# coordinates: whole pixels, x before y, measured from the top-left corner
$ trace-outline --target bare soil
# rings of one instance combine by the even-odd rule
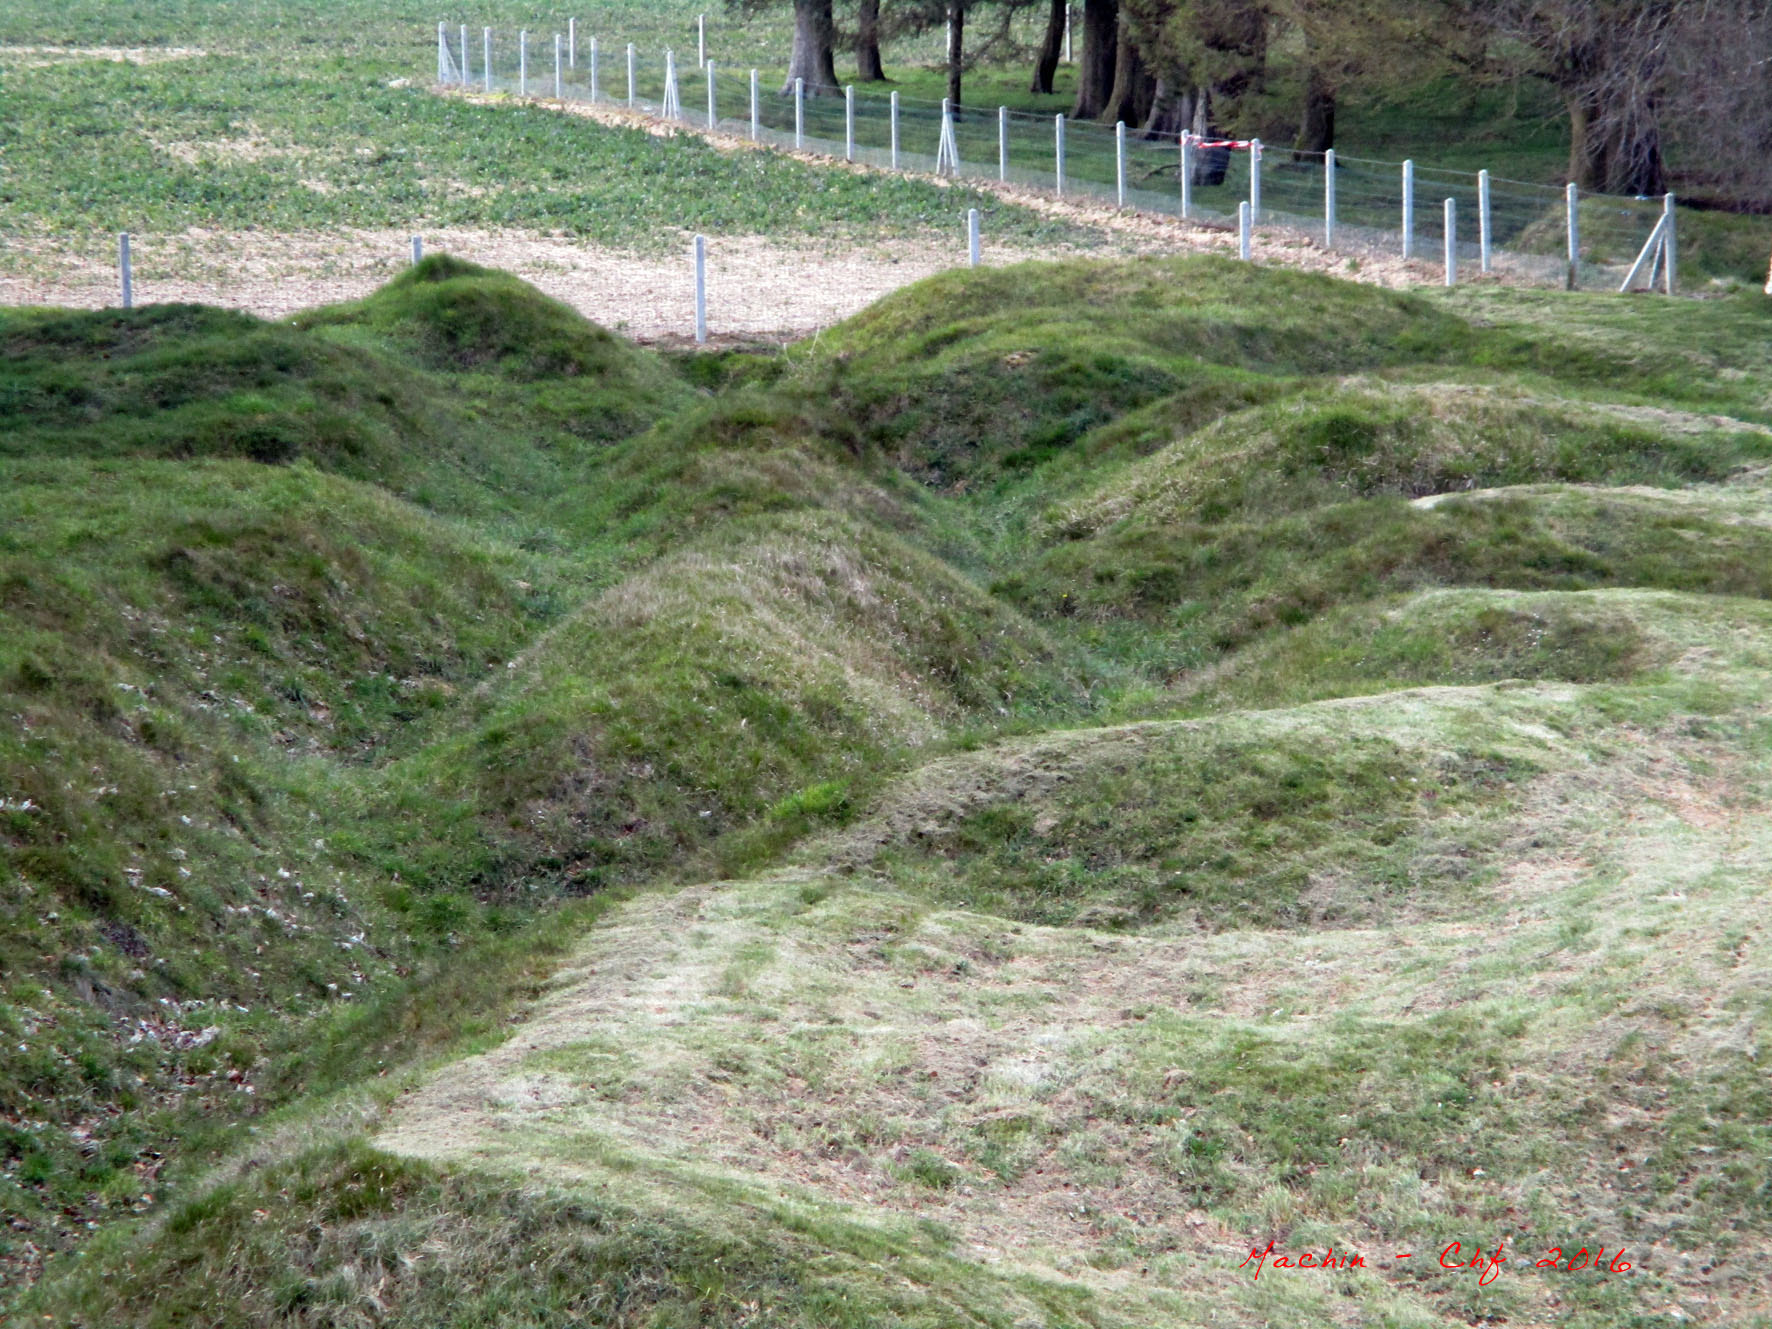
[[[395,229],[277,232],[193,228],[180,233],[132,236],[135,302],[202,302],[278,318],[316,305],[364,297],[409,263],[411,235]],[[862,244],[755,236],[711,238],[708,251],[710,329],[717,340],[799,339],[848,318],[891,291],[966,261],[959,227],[949,241],[894,239]],[[451,228],[424,231],[425,252],[450,254],[515,273],[606,327],[643,342],[685,340],[693,331],[693,279],[687,231],[673,254],[640,254],[540,231]],[[119,301],[114,237],[0,236],[0,304],[103,308]],[[970,181],[1027,208],[1103,232],[1106,252],[1130,254],[1235,253],[1236,237],[1223,227],[1131,212],[1090,200],[1062,200],[1026,187]],[[1265,229],[1254,241],[1255,262],[1325,272],[1391,287],[1432,283],[1438,276],[1430,265],[1371,255],[1355,264],[1296,233]],[[253,134],[233,141],[165,145],[175,155],[255,159],[281,151]],[[987,235],[981,258],[987,266],[1105,251],[990,241]],[[562,111],[667,136],[695,131],[613,108],[566,104]],[[94,50],[83,58],[164,59],[194,52]],[[875,172],[876,168],[809,154],[785,153],[828,168]],[[703,135],[727,151],[766,151],[728,134]],[[43,58],[73,58],[75,52],[44,48]],[[26,48],[5,48],[0,55],[26,56]],[[303,185],[326,193],[323,181]],[[506,100],[462,93],[472,100]]]

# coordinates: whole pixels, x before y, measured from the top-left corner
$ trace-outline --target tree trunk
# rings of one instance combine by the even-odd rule
[[[878,36],[879,0],[860,0],[858,12],[858,24],[855,50],[859,82],[878,82],[886,79],[880,52]]]
[[[1336,95],[1319,69],[1312,67],[1308,74],[1302,118],[1295,146],[1296,154],[1321,154],[1334,146],[1336,106]]]
[[[1141,125],[1149,113],[1154,98],[1155,82],[1130,34],[1129,27],[1123,14],[1117,26],[1114,83],[1100,117],[1105,123],[1124,122],[1130,125]]]
[[[795,79],[803,79],[808,96],[832,93],[837,86],[834,64],[832,0],[795,0],[795,30],[789,70],[782,89],[784,94],[793,94]]]
[[[1079,63],[1077,96],[1071,115],[1078,120],[1098,118],[1106,106],[1115,81],[1115,62],[1118,40],[1118,0],[1085,0],[1083,23],[1083,47]]]
[[[1069,20],[1069,0],[1050,0],[1047,24],[1036,62],[1030,91],[1035,94],[1049,94],[1053,92],[1054,79],[1062,54],[1065,31]]]
[[[1194,99],[1192,89],[1185,86],[1172,88],[1166,79],[1159,79],[1155,86],[1149,113],[1142,126],[1142,136],[1147,139],[1179,139],[1181,133],[1191,129],[1194,116]]]
[[[1576,97],[1569,102],[1571,137],[1570,179],[1585,191],[1634,196],[1656,196],[1667,192],[1667,173],[1662,150],[1658,117],[1652,105],[1623,111],[1614,106],[1609,114],[1597,112],[1586,97]]]
[[[964,42],[964,30],[966,9],[965,0],[947,0],[948,41],[947,58],[947,96],[954,109],[958,110],[962,103],[962,85]]]

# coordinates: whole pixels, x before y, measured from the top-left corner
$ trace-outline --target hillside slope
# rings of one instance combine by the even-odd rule
[[[286,394],[373,355],[373,377],[411,382],[436,420],[380,462],[320,451],[309,461],[180,453],[167,422],[72,421],[32,395],[8,475],[29,539],[9,536],[6,614],[33,635],[4,674],[36,737],[11,766],[5,888],[23,946],[10,1018],[57,1073],[13,1072],[9,1208],[40,1232],[76,1197],[119,1221],[25,1296],[20,1309],[67,1324],[773,1324],[1754,1323],[1772,1222],[1766,1079],[1767,667],[1772,661],[1772,321],[1746,299],[1683,306],[1489,292],[1414,297],[1213,261],[1045,265],[932,279],[806,349],[694,361],[689,381],[491,275],[446,265],[264,335],[298,348]],[[226,985],[229,997],[142,1088],[116,1022]],[[140,770],[124,837],[74,794],[111,770]],[[1365,1255],[1363,1271],[1239,1267],[1265,1245]],[[1532,1268],[1547,1247],[1626,1249],[1630,1275]],[[1496,1279],[1437,1267],[1450,1242],[1511,1255]],[[252,872],[288,897],[275,933],[238,891]],[[201,1110],[148,1116],[184,1076]],[[185,1151],[150,1193],[136,1182],[182,1137]],[[150,557],[110,554],[95,528],[119,529]]]

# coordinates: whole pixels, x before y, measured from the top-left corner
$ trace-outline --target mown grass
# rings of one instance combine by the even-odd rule
[[[1767,316],[1743,297],[1677,307],[1493,291],[1413,296],[1215,261],[1051,265],[938,277],[781,356],[658,357],[625,345],[505,276],[432,259],[368,300],[272,324],[195,308],[0,315],[6,521],[0,539],[0,702],[22,722],[0,745],[0,906],[6,911],[5,1182],[15,1268],[75,1230],[207,1190],[159,1152],[232,1146],[214,1123],[303,1114],[428,1059],[491,1048],[576,944],[597,945],[671,896],[616,901],[626,886],[755,873],[793,857],[866,873],[730,890],[791,930],[800,913],[852,923],[799,1030],[851,1021],[837,974],[920,1011],[919,984],[950,983],[984,1024],[1048,1003],[1016,981],[967,986],[1016,950],[1014,926],[1056,951],[1189,936],[1215,950],[1328,947],[1437,927],[1437,955],[1498,911],[1525,832],[1599,862],[1509,955],[1644,959],[1596,904],[1614,870],[1599,849],[1627,791],[1552,813],[1549,789],[1590,769],[1705,787],[1707,761],[1756,798],[1753,673],[1765,669]],[[644,1242],[610,1245],[547,1196],[516,1200],[479,1251],[465,1239],[483,1182],[340,1144],[304,1154],[278,1141],[255,1169],[76,1262],[40,1294],[48,1314],[118,1324],[157,1314],[347,1322],[376,1296],[413,1324],[544,1315],[936,1323],[954,1298],[987,1317],[1026,1298],[1053,1322],[1110,1322],[1124,1308],[1013,1279],[978,1284],[942,1242],[893,1247],[927,1275],[911,1293],[875,1282],[848,1227],[788,1228],[691,1169],[692,1213],[615,1206]],[[1474,1131],[1499,1133],[1476,1163],[1515,1186],[1555,1164],[1527,1145],[1580,1075],[1561,1063],[1513,1116],[1475,1031],[1493,1016],[1511,1049],[1567,1012],[1611,1010],[1613,979],[1558,968],[1557,990],[1522,1015],[1498,986],[1407,1022],[1395,1003],[1322,1026],[1309,1064],[1287,1071],[1283,1038],[1215,1018],[1228,973],[1191,972],[1140,1041],[1118,1044],[1089,1091],[1103,1126],[1043,1105],[1026,1131],[961,1119],[844,1135],[896,1186],[948,1205],[1056,1159],[1085,1186],[1152,1167],[1227,1225],[1350,1224],[1375,1212],[1371,1176],[1325,1162],[1324,1111],[1350,1112],[1383,1144],[1371,1175],[1453,1166]],[[1754,1089],[1735,1062],[1690,1041],[1655,1073],[1680,1140],[1721,1139],[1692,1223],[1755,1241]],[[767,1008],[817,937],[709,941],[709,1000]],[[697,1014],[684,1036],[759,1093],[809,1068],[779,1010],[735,1040]],[[1730,859],[1686,928],[1712,951],[1748,880]],[[1199,1126],[1168,1163],[1113,1136],[1174,1108]],[[1090,1259],[1161,1263],[1167,1254],[1111,1222]],[[1387,1233],[1450,1233],[1455,1211],[1396,1203]],[[1632,886],[1644,929],[1676,927],[1659,878]],[[1200,1092],[1150,1089],[1157,1060],[1198,1068]],[[533,1261],[576,1273],[527,1291],[501,1272]],[[714,1256],[743,1265],[731,1299],[702,1285]],[[545,1139],[594,1172],[611,1153],[552,1133]],[[900,1045],[859,1020],[855,1044],[893,1064]],[[607,1305],[576,1281],[586,1268],[630,1285]],[[911,925],[957,904],[939,928],[978,935],[956,947]],[[1377,1280],[1346,1294],[1405,1313]],[[1452,683],[1465,691],[1334,701]],[[1160,723],[1070,734],[1116,716]]]

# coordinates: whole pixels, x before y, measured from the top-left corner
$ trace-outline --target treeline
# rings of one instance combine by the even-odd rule
[[[837,87],[837,56],[852,54],[858,82],[887,79],[880,48],[897,35],[946,30],[948,96],[961,105],[965,73],[978,65],[1029,61],[1032,92],[1051,93],[1068,23],[1074,23],[1078,77],[1072,116],[1133,125],[1148,135],[1265,133],[1281,118],[1296,150],[1315,152],[1335,146],[1337,106],[1355,92],[1386,94],[1450,78],[1474,87],[1535,82],[1551,90],[1566,119],[1571,147],[1569,178],[1590,191],[1654,196],[1674,186],[1724,206],[1772,210],[1772,0],[728,0],[739,11],[791,4],[796,14],[788,86],[798,77],[816,94]]]

